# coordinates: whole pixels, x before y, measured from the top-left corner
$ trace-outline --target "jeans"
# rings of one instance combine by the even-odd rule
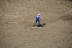
[[[38,22],[38,25],[40,25],[40,20],[36,20],[35,23],[35,27]]]

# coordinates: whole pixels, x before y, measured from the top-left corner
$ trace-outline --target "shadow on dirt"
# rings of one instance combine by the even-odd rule
[[[47,24],[45,23],[43,23],[39,25],[35,25],[38,27],[43,27]],[[33,26],[35,26],[34,24]]]
[[[37,27],[43,27],[47,24],[46,23],[42,23],[44,24],[37,25]]]

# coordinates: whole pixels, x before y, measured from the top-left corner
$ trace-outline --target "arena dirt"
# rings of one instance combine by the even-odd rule
[[[72,1],[70,0],[0,0],[0,48],[72,48]],[[41,15],[41,23],[44,23],[47,24],[43,27],[33,27],[33,25],[35,22],[35,17],[39,12]]]

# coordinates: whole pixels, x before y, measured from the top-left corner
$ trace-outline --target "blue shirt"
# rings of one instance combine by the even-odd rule
[[[37,15],[36,18],[36,20],[40,20],[40,15]]]

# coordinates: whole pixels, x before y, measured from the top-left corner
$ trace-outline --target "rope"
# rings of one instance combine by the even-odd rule
[[[72,10],[70,10],[65,13],[54,19],[54,20],[70,12],[72,12]]]
[[[72,12],[72,10],[71,10],[67,12],[59,16],[59,17],[64,15],[70,12]]]

